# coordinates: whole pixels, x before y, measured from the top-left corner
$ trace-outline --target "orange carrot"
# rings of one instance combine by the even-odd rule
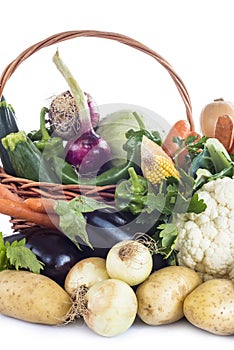
[[[29,198],[24,201],[25,204],[31,209],[37,212],[42,213],[51,213],[55,214],[55,210],[54,208],[55,202],[56,201],[50,198],[44,198],[38,197],[40,198]]]
[[[58,215],[50,215],[50,216],[45,213],[40,213],[33,210],[28,207],[25,203],[17,202],[14,201],[9,199],[5,199],[1,198],[0,201],[0,213],[6,215],[20,219],[23,219],[48,228],[58,228],[59,226],[59,219]]]
[[[165,138],[162,144],[162,147],[165,152],[172,158],[174,158],[174,156],[179,147],[179,145],[173,141],[173,139],[178,137],[182,139],[186,139],[188,137],[190,130],[191,132],[190,123],[186,120],[179,120],[172,126]]]
[[[228,115],[224,115],[219,117],[218,118],[215,125],[215,138],[217,138],[224,146],[228,151],[231,147],[233,141],[234,133],[234,129],[233,122],[232,118]]]
[[[15,193],[14,193],[9,189],[8,189],[6,185],[0,184],[0,198],[4,199],[8,199],[16,202],[21,202],[24,200],[20,197]]]

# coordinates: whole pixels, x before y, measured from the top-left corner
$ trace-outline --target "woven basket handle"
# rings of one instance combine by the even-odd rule
[[[68,31],[59,33],[51,36],[31,46],[25,50],[17,57],[6,67],[2,73],[0,80],[0,97],[1,97],[6,83],[11,76],[21,63],[33,54],[41,49],[60,42],[71,39],[79,37],[95,37],[109,39],[114,40],[129,46],[142,52],[153,57],[157,61],[167,70],[174,82],[184,103],[186,111],[187,118],[190,124],[190,127],[193,132],[194,128],[194,123],[192,115],[192,110],[190,98],[187,90],[182,80],[177,74],[169,63],[160,55],[148,47],[141,43],[127,36],[121,34],[110,32],[91,30],[78,30],[76,31]]]

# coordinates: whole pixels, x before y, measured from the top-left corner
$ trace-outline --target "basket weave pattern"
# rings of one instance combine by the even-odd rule
[[[153,50],[136,40],[121,34],[110,32],[90,30],[79,30],[75,31],[68,31],[56,34],[49,37],[29,47],[16,57],[4,70],[0,78],[0,97],[2,96],[5,85],[20,64],[32,55],[43,48],[68,40],[80,37],[93,37],[114,40],[138,50],[152,57],[167,70],[175,85],[184,104],[187,118],[190,124],[191,131],[194,131],[194,123],[192,115],[192,110],[190,98],[187,90],[182,80],[167,61],[163,57]],[[42,183],[36,182],[26,179],[11,176],[5,172],[3,168],[0,168],[0,182],[13,192],[24,198],[35,197],[41,197],[70,200],[80,194],[84,194],[96,198],[104,198],[110,201],[114,199],[114,195],[115,185],[99,187],[93,186],[62,185],[60,184]],[[12,218],[13,230],[30,227],[34,223],[27,223],[16,218]]]

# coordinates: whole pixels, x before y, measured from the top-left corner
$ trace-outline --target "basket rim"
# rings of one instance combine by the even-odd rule
[[[96,30],[72,30],[70,31],[66,31],[54,34],[30,46],[23,51],[12,61],[6,66],[1,75],[0,80],[0,99],[1,97],[5,86],[7,82],[19,66],[23,62],[32,55],[43,48],[68,40],[80,37],[93,37],[113,40],[138,50],[150,56],[156,60],[160,65],[164,67],[172,79],[185,106],[186,114],[188,122],[189,122],[191,131],[195,130],[194,120],[193,120],[191,100],[187,89],[183,81],[173,68],[170,63],[166,60],[158,53],[142,43],[126,35],[121,34],[113,32],[104,31]]]

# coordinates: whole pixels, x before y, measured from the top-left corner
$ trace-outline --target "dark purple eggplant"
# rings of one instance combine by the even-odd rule
[[[49,277],[55,281],[63,287],[64,285],[65,278],[68,272],[73,265],[80,260],[89,256],[90,256],[90,248],[86,247],[82,250],[79,250],[75,244],[62,233],[58,231],[54,231],[46,229],[35,229],[32,228],[23,230],[23,232],[4,237],[5,241],[12,242],[16,240],[26,239],[26,247],[32,250],[39,260],[45,264],[41,274],[45,275]]]
[[[56,230],[37,228],[33,228],[25,229],[21,232],[5,237],[5,241],[13,242],[15,240],[26,239],[26,246],[33,251],[37,258],[45,264],[41,273],[49,277],[62,286],[64,286],[65,279],[68,272],[75,263],[85,258],[95,256],[105,258],[110,248],[116,243],[126,239],[133,239],[136,233],[146,233],[150,235],[154,232],[154,229],[145,225],[141,224],[136,221],[136,217],[130,216],[110,208],[103,209],[84,214],[87,222],[86,228],[89,239],[94,249],[92,249],[86,245],[77,237],[80,249],[62,232]],[[159,254],[154,254],[153,257],[154,264],[152,269],[155,270],[167,266],[168,262]]]
[[[92,246],[96,248],[105,249],[109,249],[115,244],[120,241],[128,239],[132,239],[136,232],[139,232],[140,226],[129,216],[127,216],[113,208],[105,208],[100,210],[96,210],[93,212],[83,213],[87,223],[86,228],[88,236]]]
[[[155,232],[155,227],[149,222],[144,224],[140,222],[139,217],[119,211],[113,208],[106,208],[101,210],[97,210],[93,212],[87,213],[84,214],[87,224],[86,228],[89,239],[91,243],[94,248],[93,255],[100,256],[105,258],[110,248],[115,244],[123,240],[130,239],[134,239],[137,233],[148,234],[146,235],[152,236]],[[153,254],[153,270],[157,270],[168,265],[168,261],[160,254]]]

